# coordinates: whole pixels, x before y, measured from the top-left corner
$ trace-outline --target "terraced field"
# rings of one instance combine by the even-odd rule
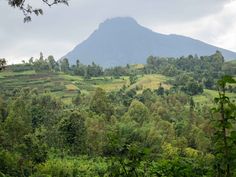
[[[204,93],[203,94],[194,96],[194,101],[198,103],[204,105],[202,104],[212,105],[214,102],[214,98],[217,97],[218,97],[218,95],[217,91],[213,90],[204,89]],[[230,97],[231,101],[235,102],[236,100],[236,95],[235,93],[231,93],[227,92],[226,95],[226,96]]]
[[[79,76],[73,76],[62,73],[36,73],[33,71],[27,71],[25,72],[4,72],[0,73],[0,93],[6,93],[11,90],[28,87],[29,89],[37,88],[39,92],[49,91],[57,97],[60,97],[67,102],[73,97],[80,91],[85,94],[94,91],[98,86],[106,91],[118,90],[124,86],[128,89],[137,89],[139,93],[148,88],[153,89],[153,90],[158,88],[161,83],[166,90],[172,87],[166,82],[172,78],[170,78],[159,74],[143,75],[139,75],[136,83],[130,86],[129,77],[127,76],[116,79],[111,77],[97,77],[86,80]],[[209,90],[205,89],[203,94],[195,96],[194,97],[195,102],[201,104],[213,104],[213,100],[217,95],[217,91]],[[235,101],[236,99],[236,94],[232,93],[228,93],[226,94]]]

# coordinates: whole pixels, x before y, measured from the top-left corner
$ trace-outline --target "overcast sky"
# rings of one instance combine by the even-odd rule
[[[130,16],[137,20],[138,23],[160,33],[169,34],[179,34],[195,38],[220,47],[231,50],[236,51],[236,0],[70,0],[70,6],[68,7],[61,5],[50,7],[43,6],[44,12],[43,16],[33,17],[32,22],[28,23],[23,23],[23,15],[19,10],[9,7],[6,0],[0,0],[0,58],[6,58],[9,63],[15,63],[24,59],[27,60],[31,57],[37,57],[41,51],[47,56],[51,54],[57,58],[61,57],[85,39],[97,28],[100,23],[109,18],[121,16]],[[36,8],[42,4],[36,4]]]

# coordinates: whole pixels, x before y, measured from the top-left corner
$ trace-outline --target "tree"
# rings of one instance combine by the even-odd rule
[[[48,56],[47,60],[49,67],[50,70],[53,71],[58,71],[59,70],[58,65],[58,63],[57,63],[52,55]]]
[[[33,96],[31,101],[30,104],[29,109],[32,120],[32,125],[34,129],[43,126],[47,127],[49,130],[58,120],[59,115],[62,107],[62,104],[59,99],[57,99],[53,97],[49,94],[45,94],[41,95],[37,95]]]
[[[145,89],[139,97],[138,96],[139,101],[143,102],[145,105],[149,105],[150,104],[155,100],[155,96],[151,90],[152,89],[147,88],[149,89]]]
[[[19,164],[21,165],[28,166],[32,169],[30,170],[29,170],[31,174],[30,174],[31,176],[34,171],[34,167],[38,164],[45,162],[47,158],[47,148],[46,144],[41,141],[40,140],[38,137],[33,134],[29,134],[24,136],[22,143],[19,147],[19,148],[21,155],[21,160],[23,162]],[[25,174],[21,174],[24,176],[25,176]],[[22,173],[24,173],[23,171],[22,169]]]
[[[217,176],[222,176],[229,177],[233,176],[232,174],[232,170],[235,169],[236,165],[236,155],[235,157],[236,151],[236,132],[233,128],[233,124],[235,124],[236,118],[236,105],[232,103],[231,103],[230,99],[226,95],[226,84],[229,83],[236,83],[236,81],[230,76],[226,76],[222,77],[218,82],[218,92],[219,96],[215,98],[215,101],[218,105],[218,107],[213,109],[215,112],[219,114],[219,116],[216,115],[216,118],[214,119],[215,125],[214,147],[216,159]]]
[[[61,63],[61,71],[64,72],[68,72],[70,68],[69,67],[69,62],[67,58],[63,58],[65,59],[62,59],[60,65]]]
[[[43,15],[43,10],[40,8],[33,8],[31,4],[26,4],[25,0],[7,0],[9,5],[14,8],[17,8],[22,11],[25,17],[24,18],[24,22],[28,22],[31,21],[31,14],[35,14],[36,16],[41,15]],[[57,4],[64,4],[68,5],[68,0],[39,0],[50,7]]]
[[[0,95],[0,125],[2,121],[3,122],[4,122],[6,118],[7,114],[6,106],[4,102],[2,97]]]
[[[217,50],[216,53],[211,56],[211,61],[213,66],[215,70],[216,71],[221,71],[224,61],[224,58],[220,51]]]
[[[81,96],[81,92],[79,91],[77,95],[72,99],[72,103],[77,106],[79,106],[80,105],[82,100]]]
[[[149,176],[144,173],[146,172],[144,163],[146,162],[145,159],[150,153],[150,149],[145,146],[142,142],[144,141],[141,131],[137,131],[137,124],[131,121],[126,122],[120,122],[114,125],[110,130],[107,135],[108,139],[108,142],[106,146],[105,153],[106,156],[110,157],[110,161],[108,171],[108,176],[123,176],[128,177]]]
[[[106,115],[108,119],[113,113],[113,109],[111,105],[111,103],[108,98],[105,91],[103,89],[99,88],[97,88],[92,99],[90,103],[90,109],[94,112],[101,115],[102,114]]]
[[[161,82],[157,90],[156,91],[157,95],[164,95],[165,92],[164,87],[163,88]]]
[[[58,129],[67,148],[69,148],[70,152],[73,154],[74,154],[78,155],[83,153],[86,152],[86,146],[85,148],[86,140],[86,134],[85,119],[80,113],[74,112],[69,116],[70,117],[65,118],[60,122],[59,129]]]
[[[132,85],[136,83],[138,79],[137,75],[133,74],[132,75],[131,74],[129,78],[130,84],[131,85]]]
[[[17,98],[16,100],[12,102],[12,103],[9,107],[9,114],[6,119],[4,123],[4,129],[7,135],[8,141],[9,141],[8,144],[9,144],[11,148],[15,148],[18,144],[22,142],[24,136],[31,132],[31,118],[28,110],[26,104],[26,100],[25,102],[24,98]]]
[[[40,52],[40,56],[38,60],[37,58],[33,63],[33,67],[36,72],[49,71],[50,67],[49,69],[49,63],[45,60],[44,59],[42,52]]]
[[[130,118],[141,124],[145,121],[148,120],[149,116],[149,112],[147,107],[142,103],[137,100],[133,100],[131,104],[128,111],[128,116],[129,114]]]
[[[203,81],[205,88],[210,89],[212,89],[214,85],[214,79],[211,77],[207,77],[209,78],[204,78]]]
[[[182,86],[182,91],[183,91],[188,94],[192,96],[195,95],[203,93],[204,89],[203,91],[203,86],[197,82],[195,81],[189,81],[183,88]]]
[[[0,72],[5,69],[7,63],[6,62],[5,58],[0,58]]]
[[[78,58],[76,61],[76,67],[79,68],[80,64],[80,60]]]
[[[86,73],[86,77],[88,77],[88,78],[101,76],[103,73],[103,71],[102,66],[101,68],[98,64],[97,66],[93,61],[92,64],[93,65],[88,65],[87,68]]]

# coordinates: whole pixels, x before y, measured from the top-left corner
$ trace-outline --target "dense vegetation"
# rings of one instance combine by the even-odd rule
[[[0,73],[0,172],[0,176],[30,176],[34,177],[49,176],[56,177],[79,176],[174,176],[178,177],[189,176],[236,176],[236,131],[235,81],[232,77],[223,75],[235,75],[234,65],[225,63],[221,54],[217,51],[214,55],[204,57],[190,56],[177,59],[148,57],[146,65],[124,66],[104,69],[94,63],[90,65],[83,65],[78,61],[76,65],[70,66],[68,60],[64,59],[58,62],[51,56],[45,59],[41,53],[40,59],[32,59],[22,64],[7,66],[5,71]],[[197,101],[207,91],[214,92],[215,104],[207,97],[207,104]],[[155,76],[162,80],[152,87],[143,82]],[[73,96],[65,99],[65,93],[60,91],[66,86],[68,92],[73,91]],[[121,83],[120,87],[113,87],[106,92],[104,86],[108,83],[114,85]]]

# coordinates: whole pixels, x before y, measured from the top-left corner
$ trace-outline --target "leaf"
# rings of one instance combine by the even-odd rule
[[[39,12],[42,16],[43,14],[43,10],[42,9],[38,9]]]
[[[31,17],[30,16],[26,16],[24,19],[24,23],[29,22],[31,21]]]
[[[220,98],[214,98],[214,102],[217,103],[219,102]]]
[[[235,140],[236,140],[236,131],[232,131],[231,134],[231,138]]]
[[[229,83],[236,83],[236,80],[232,78],[234,77],[227,75],[225,76],[223,76],[222,79],[224,82]]]
[[[38,10],[35,10],[33,11],[37,17],[39,14]]]

